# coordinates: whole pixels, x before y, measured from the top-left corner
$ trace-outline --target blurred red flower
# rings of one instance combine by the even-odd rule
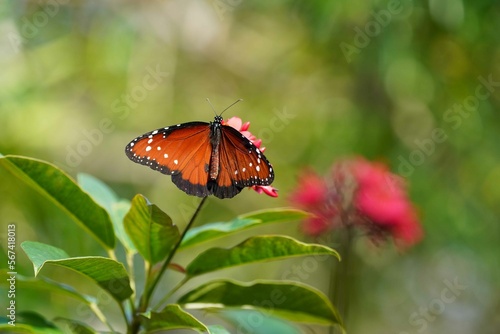
[[[299,179],[299,185],[290,197],[290,201],[295,205],[314,214],[304,221],[303,228],[306,234],[317,236],[335,228],[350,225],[366,230],[372,238],[377,239],[388,235],[393,237],[396,243],[402,246],[412,246],[421,240],[423,236],[416,209],[409,199],[404,180],[389,171],[387,167],[381,163],[370,162],[363,158],[358,158],[347,159],[334,164],[330,175],[324,178],[319,176],[312,170],[306,170]]]
[[[262,140],[256,138],[249,130],[250,122],[243,123],[239,117],[232,117],[225,121],[222,122],[223,125],[228,125],[236,129],[252,142],[261,152],[264,152],[266,148],[261,146],[262,144]],[[260,194],[264,193],[269,196],[274,197],[278,197],[278,190],[271,186],[252,186],[251,188]]]
[[[299,185],[296,191],[291,194],[290,199],[295,205],[314,214],[306,219],[303,226],[304,232],[309,235],[316,236],[322,234],[331,229],[333,220],[337,214],[337,209],[328,200],[328,188],[324,180],[311,169],[304,170],[299,177]]]

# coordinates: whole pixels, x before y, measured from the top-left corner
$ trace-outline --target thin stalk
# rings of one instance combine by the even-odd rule
[[[145,311],[145,309],[141,309],[142,306],[139,304],[136,310],[134,303],[132,302],[134,309],[132,316],[132,320],[130,323],[129,327],[128,334],[133,334],[138,333],[140,326],[140,321],[139,314]],[[144,261],[144,270],[146,278],[145,277],[143,297],[145,293],[150,281],[151,281],[152,270],[152,266],[151,265],[148,261]],[[142,303],[143,299],[141,297],[140,303]]]
[[[131,297],[130,295],[130,299],[134,300],[135,298],[136,284],[135,279],[134,260],[134,253],[127,251],[125,255],[127,261],[127,265],[129,273],[130,281],[130,286],[134,292],[133,293]]]
[[[134,254],[126,249],[126,261],[128,269],[130,280],[130,285],[133,292],[131,296],[127,300],[129,308],[129,312],[127,313],[124,308],[122,308],[124,317],[127,324],[127,333],[132,333],[132,325],[134,320],[136,312],[136,306],[134,303],[136,295],[136,288],[137,286],[135,278],[135,269],[133,259],[134,261]]]
[[[144,265],[145,279],[143,293],[143,297],[144,297],[152,279],[153,271],[153,267],[150,262],[146,261],[144,261]],[[142,305],[138,305],[139,310],[141,306]]]
[[[354,237],[354,229],[352,225],[346,223],[345,228],[345,235],[340,244],[342,260],[332,271],[334,278],[331,282],[330,287],[330,298],[333,302],[335,307],[337,308],[345,326],[346,326],[348,317],[349,309],[350,285],[352,278],[352,267],[351,263],[352,259],[352,245]],[[330,327],[329,333],[345,333],[339,327]]]
[[[124,319],[127,324],[129,330],[128,322],[129,324],[129,316],[135,314],[135,308],[133,304],[133,295],[128,298],[131,307],[130,314],[131,315],[127,314],[124,303],[118,303],[119,307]],[[111,326],[107,321],[105,317],[97,306],[93,308],[96,313],[102,322],[103,322],[107,325],[109,329],[113,330]],[[118,262],[115,249],[108,249],[107,252],[109,257],[114,260]],[[131,269],[128,262],[131,277],[130,284],[131,282],[132,291],[135,291],[135,286],[132,274],[133,274],[133,266]],[[127,254],[127,263],[128,261],[128,253]]]
[[[143,312],[145,311],[149,303],[149,301],[153,293],[163,274],[167,268],[185,236],[188,230],[190,229],[207,198],[208,197],[204,197],[201,201],[193,215],[187,225],[185,229],[172,250],[167,258],[163,263],[162,267],[154,278],[153,281],[145,291],[141,299],[141,302],[138,311]]]
[[[110,331],[114,333],[115,331],[102,312],[99,307],[96,303],[91,303],[89,306],[96,315],[101,322],[106,325],[106,326]]]
[[[117,261],[117,257],[114,249],[108,249],[107,252],[109,257],[113,260]]]

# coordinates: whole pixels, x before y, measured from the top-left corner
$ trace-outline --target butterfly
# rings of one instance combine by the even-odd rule
[[[148,166],[152,169],[171,176],[173,183],[180,189],[190,195],[201,197],[213,195],[219,198],[231,198],[238,194],[245,187],[270,185],[274,179],[274,172],[272,166],[260,150],[246,137],[233,127],[223,124],[223,118],[217,114],[212,122],[191,122],[164,127],[146,133],[134,139],[126,146],[125,151],[128,158],[137,163]]]

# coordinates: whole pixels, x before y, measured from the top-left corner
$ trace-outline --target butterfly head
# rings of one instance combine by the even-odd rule
[[[216,115],[214,119],[214,123],[216,124],[220,124],[218,125],[222,124],[223,120],[223,117],[220,115]]]

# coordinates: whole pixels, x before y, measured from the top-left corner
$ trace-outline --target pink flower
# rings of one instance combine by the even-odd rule
[[[290,196],[290,201],[296,206],[310,212],[312,215],[305,219],[303,226],[304,233],[314,236],[320,235],[333,228],[333,219],[337,214],[337,209],[328,202],[328,188],[324,180],[312,170],[308,169],[303,172],[299,177],[299,185],[296,190]]]
[[[262,152],[264,152],[266,148],[261,146],[262,144],[262,140],[255,137],[252,133],[248,131],[250,124],[250,122],[243,123],[239,117],[230,117],[227,121],[223,121],[222,124],[231,126],[237,130],[241,133],[247,138]],[[251,188],[255,190],[256,192],[260,194],[264,193],[272,197],[278,197],[278,190],[271,186],[252,186]]]
[[[290,195],[290,200],[294,203],[300,206],[305,207],[314,207],[323,205],[327,200],[326,198],[328,189],[324,180],[311,169],[306,169],[299,177],[299,186],[295,192]]]
[[[307,219],[304,223],[304,232],[311,235],[317,235],[338,227],[350,225],[366,230],[372,238],[379,238],[388,235],[393,237],[400,246],[411,246],[422,240],[423,232],[419,223],[417,211],[408,197],[405,184],[401,178],[391,173],[384,164],[370,162],[360,157],[342,161],[333,165],[330,177],[322,178],[310,170],[299,179],[299,186],[290,198],[292,203],[312,213],[314,217]]]
[[[253,188],[258,194],[264,193],[271,197],[278,197],[278,190],[275,188],[271,186],[252,186],[252,190]]]
[[[402,242],[409,246],[415,244],[423,237],[423,233],[419,224],[417,212],[415,208],[408,197],[404,181],[399,177],[389,172],[385,165],[378,163],[371,163],[364,159],[358,158],[352,162],[352,172],[357,182],[357,189],[354,201],[355,206],[359,212],[365,216],[373,223],[393,236],[398,242]]]

